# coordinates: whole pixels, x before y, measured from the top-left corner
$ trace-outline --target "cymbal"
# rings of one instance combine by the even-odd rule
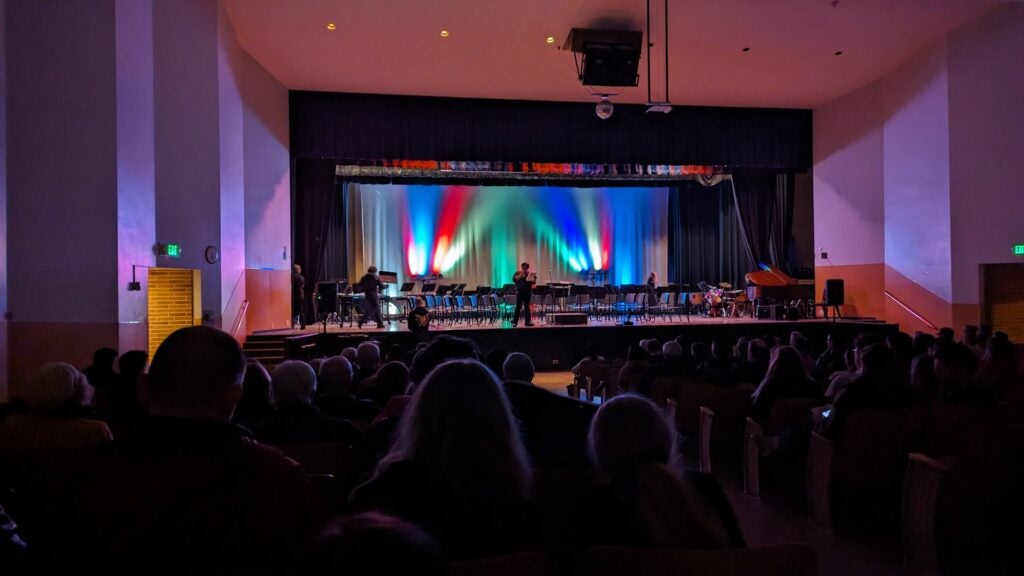
[[[720,288],[728,290],[728,289],[732,289],[732,285],[730,283],[726,282],[720,282],[718,285]]]

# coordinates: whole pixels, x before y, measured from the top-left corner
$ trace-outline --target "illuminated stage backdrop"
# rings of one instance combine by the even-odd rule
[[[380,269],[398,271],[403,281],[420,275],[443,274],[445,283],[466,282],[471,290],[477,285],[501,286],[508,283],[522,261],[529,261],[540,282],[563,281],[580,283],[583,272],[599,270],[607,272],[604,283],[622,284],[643,283],[651,270],[657,271],[663,283],[667,267],[667,188],[578,188],[362,184],[357,193],[361,222],[348,230],[362,229],[362,244],[362,266],[376,264]]]

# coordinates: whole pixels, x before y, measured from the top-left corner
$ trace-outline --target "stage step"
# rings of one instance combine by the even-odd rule
[[[258,360],[268,371],[272,371],[275,367],[283,362],[285,358],[285,352],[284,337],[280,335],[266,335],[254,334],[247,337],[243,346],[243,350],[247,358],[251,360]]]

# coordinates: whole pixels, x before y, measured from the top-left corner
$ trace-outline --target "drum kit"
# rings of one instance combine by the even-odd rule
[[[706,316],[711,317],[738,316],[739,312],[740,296],[746,293],[742,290],[733,290],[733,286],[727,282],[720,282],[717,286],[713,286],[702,283],[704,289],[704,300],[706,308]]]

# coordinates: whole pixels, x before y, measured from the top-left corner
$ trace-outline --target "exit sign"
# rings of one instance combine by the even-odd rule
[[[167,244],[167,256],[171,257],[176,258],[180,257],[181,251],[180,245],[176,244]]]
[[[1013,251],[1014,255],[1020,256],[1024,256],[1024,244],[1015,244],[1013,247]]]

